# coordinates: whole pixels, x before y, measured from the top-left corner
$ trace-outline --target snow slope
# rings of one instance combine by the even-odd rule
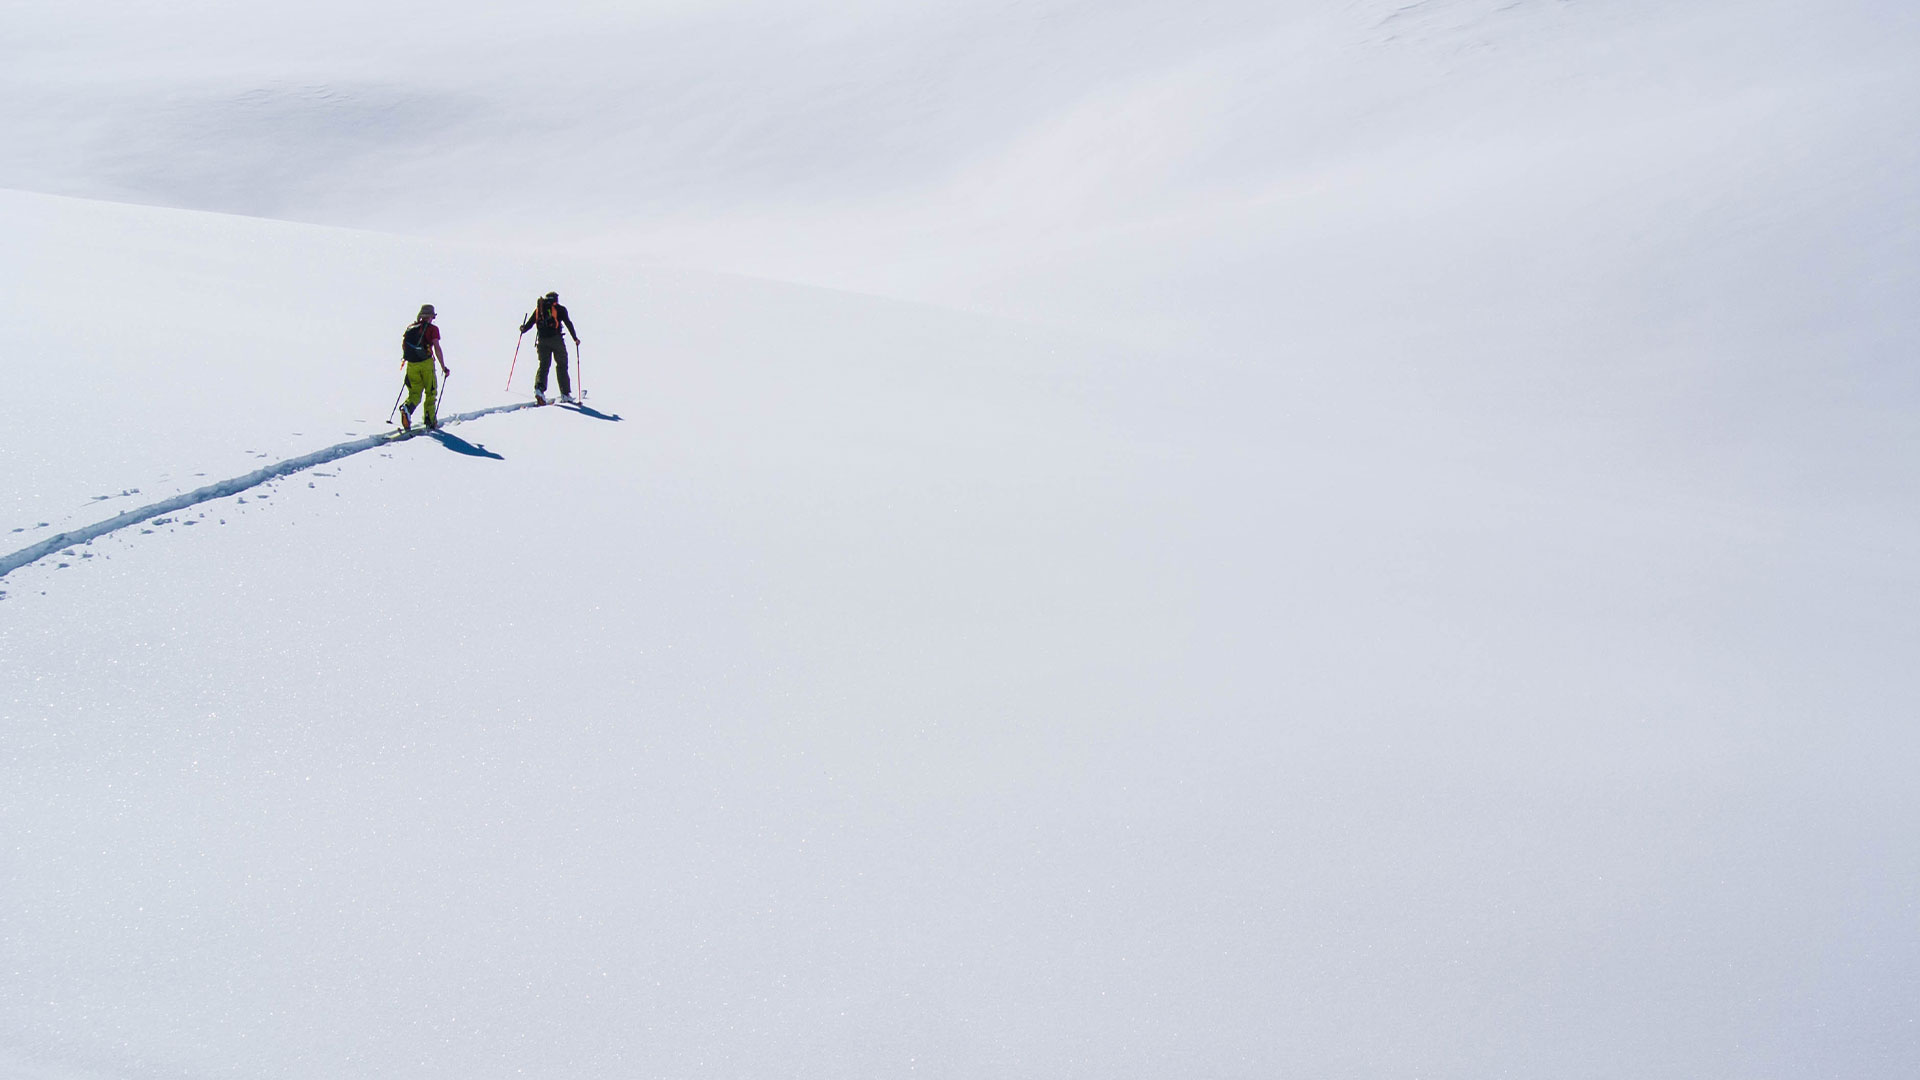
[[[97,0],[70,5],[13,4],[0,46],[0,91],[19,106],[0,116],[0,186],[557,249],[704,266],[985,310],[1245,353],[1331,302],[1422,289],[1436,280],[1509,287],[1554,272],[1646,273],[1640,244],[1666,237],[1684,251],[1721,242],[1714,210],[1763,236],[1814,211],[1836,218],[1911,202],[1917,12],[1901,0],[1338,0],[943,0],[915,5],[738,0],[558,3],[535,12],[497,0],[283,3],[269,17],[233,0],[181,0],[158,8]],[[1554,261],[1575,239],[1601,248],[1569,268]],[[1534,274],[1497,274],[1517,259]]]
[[[112,311],[63,362],[104,427],[9,406],[10,520],[53,528],[240,472],[376,427],[395,375],[391,338],[418,298],[446,313],[453,409],[499,404],[518,299],[555,284],[580,314],[594,410],[509,412],[315,469],[0,578],[7,872],[5,1059],[17,1075],[887,1075],[1346,1072],[1789,1072],[1906,1060],[1912,797],[1898,753],[1910,705],[1910,570],[1851,529],[1607,488],[1600,471],[1532,490],[1396,441],[1394,412],[1241,429],[1230,393],[1180,392],[1139,360],[1031,329],[812,289],[531,261],[348,232],[8,195],[5,204],[49,291],[9,308],[9,342]]]
[[[441,310],[456,413],[525,401],[530,355],[504,390],[519,315],[557,288],[581,325],[591,410],[488,411],[435,438],[369,448],[73,546],[0,575],[0,1074],[43,1080],[164,1076],[1911,1076],[1919,1065],[1913,787],[1916,503],[1914,18],[1898,5],[1858,2],[1280,4],[564,5],[536,24],[506,4],[241,5],[192,0],[87,20],[29,4],[6,11],[2,184],[176,209],[0,190],[0,560],[50,535],[377,434],[397,386],[396,336],[422,301]],[[667,267],[670,259],[813,285]]]
[[[10,311],[9,340],[116,311],[74,363],[126,434],[106,441],[46,410],[9,413],[8,475],[35,474],[23,538],[112,508],[102,477],[151,499],[356,433],[390,401],[392,326],[350,340],[362,294],[385,274],[437,274],[455,381],[487,379],[468,405],[500,401],[519,298],[554,283],[579,313],[596,416],[554,409],[489,416],[453,429],[451,447],[419,439],[301,473],[148,533],[125,531],[3,578],[9,835],[7,1045],[21,1068],[90,1073],[436,1074],[752,1071],[783,1060],[811,1069],[892,1071],[918,1055],[960,1067],[1076,1053],[1022,1005],[1035,980],[1076,996],[1087,986],[1055,965],[1103,936],[1056,936],[1085,906],[1082,875],[1050,863],[1088,839],[1122,842],[1104,782],[1116,724],[1158,723],[1141,693],[1167,698],[1159,627],[1178,621],[1175,572],[1131,522],[1170,492],[1150,462],[1176,454],[1142,439],[1112,357],[1023,328],[810,290],[602,270],[582,290],[509,259],[328,230],[10,195],[11,227],[31,238],[47,294]],[[493,350],[478,350],[482,300],[493,301]]]

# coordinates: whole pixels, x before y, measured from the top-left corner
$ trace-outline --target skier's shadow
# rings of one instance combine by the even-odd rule
[[[442,429],[429,432],[429,436],[448,449],[463,455],[504,461],[504,456],[486,449],[483,445],[470,443]]]
[[[567,409],[595,419],[619,422],[623,418],[617,414],[609,414],[603,413],[583,403],[572,403],[561,406]]]

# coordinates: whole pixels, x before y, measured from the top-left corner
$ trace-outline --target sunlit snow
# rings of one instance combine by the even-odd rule
[[[0,652],[0,1077],[46,1080],[596,1077],[1908,1077],[1920,1073],[1920,797],[1915,790],[1920,520],[1920,11],[1878,0],[1427,0],[633,4],[97,2],[0,6]],[[443,433],[388,442],[402,328],[435,303],[451,368]],[[515,334],[534,298],[557,289],[579,328],[583,407],[530,408],[533,344]]]

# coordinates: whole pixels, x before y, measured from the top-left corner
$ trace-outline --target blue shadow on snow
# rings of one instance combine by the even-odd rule
[[[561,408],[576,412],[595,419],[618,422],[623,418],[617,414],[605,414],[587,405],[579,403],[569,403],[560,405]]]
[[[483,445],[476,445],[448,432],[443,429],[429,431],[427,435],[448,449],[467,456],[504,460],[503,455],[486,449]]]

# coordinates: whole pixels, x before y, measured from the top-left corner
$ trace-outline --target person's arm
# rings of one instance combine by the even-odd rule
[[[572,336],[576,347],[579,343],[579,336],[571,321],[569,313],[563,308],[561,310],[561,317]]]
[[[443,375],[450,375],[450,369],[446,363],[443,350],[437,337],[432,346],[432,351],[435,357],[439,362]]]
[[[526,317],[520,328],[520,332],[523,336],[527,331],[533,327],[536,321],[534,314],[529,313]]]

